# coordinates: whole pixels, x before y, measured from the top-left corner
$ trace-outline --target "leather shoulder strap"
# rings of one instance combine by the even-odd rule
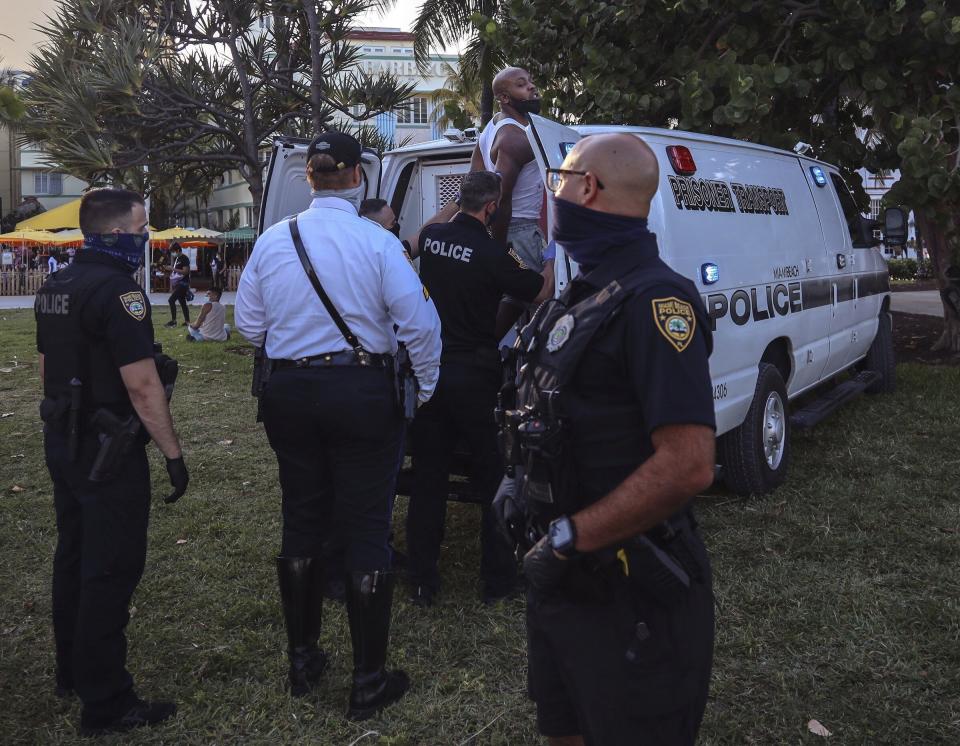
[[[303,268],[313,288],[330,316],[350,346],[359,354],[363,351],[358,339],[351,331],[342,317],[335,307],[323,288],[309,259],[298,228],[297,215],[287,221],[292,239]]]

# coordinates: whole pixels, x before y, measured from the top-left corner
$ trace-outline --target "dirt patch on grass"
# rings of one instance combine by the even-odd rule
[[[960,354],[943,351],[934,352],[930,350],[942,334],[944,322],[942,318],[935,316],[894,312],[893,317],[894,342],[897,362],[914,362],[935,365],[960,366]]]

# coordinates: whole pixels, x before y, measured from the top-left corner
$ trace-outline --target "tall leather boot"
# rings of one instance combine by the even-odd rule
[[[389,633],[392,599],[395,575],[387,571],[352,572],[347,592],[347,608],[353,648],[354,668],[349,710],[346,716],[352,720],[366,720],[385,707],[400,699],[408,689],[410,684],[407,674],[401,670],[387,671],[385,667]]]
[[[322,621],[324,568],[321,560],[312,558],[277,557],[278,578],[288,640],[289,676],[291,695],[297,697],[305,696],[319,680],[328,663],[327,654],[318,647]]]

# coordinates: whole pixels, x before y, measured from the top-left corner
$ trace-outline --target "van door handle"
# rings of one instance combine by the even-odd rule
[[[838,301],[838,285],[834,282],[832,285],[832,313],[834,317],[837,311]]]

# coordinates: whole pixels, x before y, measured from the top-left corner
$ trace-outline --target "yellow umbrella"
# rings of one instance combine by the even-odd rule
[[[14,244],[35,243],[47,243],[56,235],[44,230],[16,230],[11,232],[0,235],[0,243]]]
[[[17,230],[79,228],[79,213],[80,199],[77,199],[20,222],[16,226]]]

